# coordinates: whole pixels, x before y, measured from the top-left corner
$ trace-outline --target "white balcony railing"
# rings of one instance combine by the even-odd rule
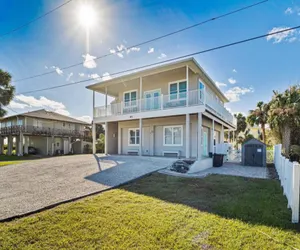
[[[206,105],[206,107],[209,111],[214,113],[221,118],[226,121],[234,125],[236,124],[234,118],[230,112],[220,103],[215,99],[207,92],[203,89],[186,92],[182,92],[177,94],[161,95],[156,97],[146,98],[136,100],[132,100],[127,102],[114,103],[107,106],[107,108],[104,106],[94,108],[94,118],[102,117],[106,117],[122,115],[142,112],[162,110],[203,105]]]

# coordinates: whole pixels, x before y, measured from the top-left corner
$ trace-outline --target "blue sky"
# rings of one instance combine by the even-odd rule
[[[88,68],[81,65],[61,72],[59,68],[83,61],[87,51],[85,29],[78,21],[79,7],[87,2],[93,5],[98,17],[97,24],[90,28],[89,55],[96,56],[106,54],[123,46],[128,47],[135,44],[257,2],[252,0],[214,0],[210,1],[182,0],[178,1],[168,0],[107,0],[95,1],[73,0],[72,2],[44,18],[22,29],[0,39],[0,68],[9,71],[15,80],[48,71],[55,67],[59,73],[15,83],[17,93],[48,87],[85,79],[94,76],[108,74],[146,64],[156,62],[262,34],[284,27],[292,27],[300,24],[300,0],[270,0],[266,3],[250,9],[137,48],[129,53],[124,53],[122,58],[115,54],[106,58],[98,60],[96,68]],[[263,39],[200,55],[195,58],[232,101],[227,106],[233,112],[246,112],[255,106],[258,101],[268,101],[272,95],[272,90],[282,90],[299,81],[300,32],[296,31],[267,39]],[[10,107],[19,112],[41,108],[57,111],[64,114],[87,119],[92,115],[92,92],[84,88],[92,82],[30,94],[16,96]],[[26,22],[63,3],[63,0],[30,0],[26,1],[12,0],[0,0],[1,6],[4,6],[0,12],[0,35]],[[105,104],[103,96],[97,95],[97,105]]]

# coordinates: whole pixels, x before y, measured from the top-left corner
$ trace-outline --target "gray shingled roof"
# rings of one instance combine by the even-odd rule
[[[30,112],[23,113],[16,115],[15,115],[8,117],[2,118],[1,120],[18,116],[30,117],[37,118],[52,120],[67,122],[81,124],[86,125],[90,125],[90,124],[80,120],[78,120],[74,118],[50,111],[44,110],[46,109],[40,109],[42,110],[38,110]]]

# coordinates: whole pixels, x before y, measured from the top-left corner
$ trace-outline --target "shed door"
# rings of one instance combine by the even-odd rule
[[[262,145],[251,144],[249,145],[245,145],[245,165],[252,166],[263,166],[263,149]]]

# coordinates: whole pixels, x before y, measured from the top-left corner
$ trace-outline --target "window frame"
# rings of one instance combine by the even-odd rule
[[[173,125],[169,126],[163,126],[163,146],[183,146],[183,133],[184,133],[183,129],[183,125]],[[181,138],[181,143],[179,144],[174,144],[174,135],[173,128],[180,128],[181,130],[181,135],[180,140]],[[166,144],[165,139],[165,129],[167,128],[172,128],[172,144]]]
[[[181,79],[179,80],[173,81],[168,83],[168,89],[169,97],[169,101],[171,101],[186,100],[187,98],[188,86],[187,79]],[[180,98],[180,94],[179,83],[182,83],[180,82],[185,82],[186,84],[186,96],[184,98]],[[170,88],[172,84],[176,84],[177,88],[177,94],[176,92],[177,98],[175,99],[171,99],[171,90]],[[183,92],[182,92],[180,93],[185,93]]]
[[[136,132],[137,131],[139,131],[139,128],[129,128],[128,131],[128,146],[139,146],[140,144],[140,132],[139,135],[139,144],[136,144],[137,137]],[[130,137],[130,131],[135,131],[135,144],[131,144]]]
[[[123,93],[123,98],[124,108],[131,107],[137,107],[138,103],[138,90],[136,89],[132,90],[131,90],[124,92]],[[135,103],[136,101],[135,105],[132,105],[131,94],[132,92],[136,92],[136,98]],[[126,106],[127,101],[126,103],[125,98],[125,94],[126,94],[129,93],[130,95],[130,99],[128,103],[130,103],[130,105]]]

